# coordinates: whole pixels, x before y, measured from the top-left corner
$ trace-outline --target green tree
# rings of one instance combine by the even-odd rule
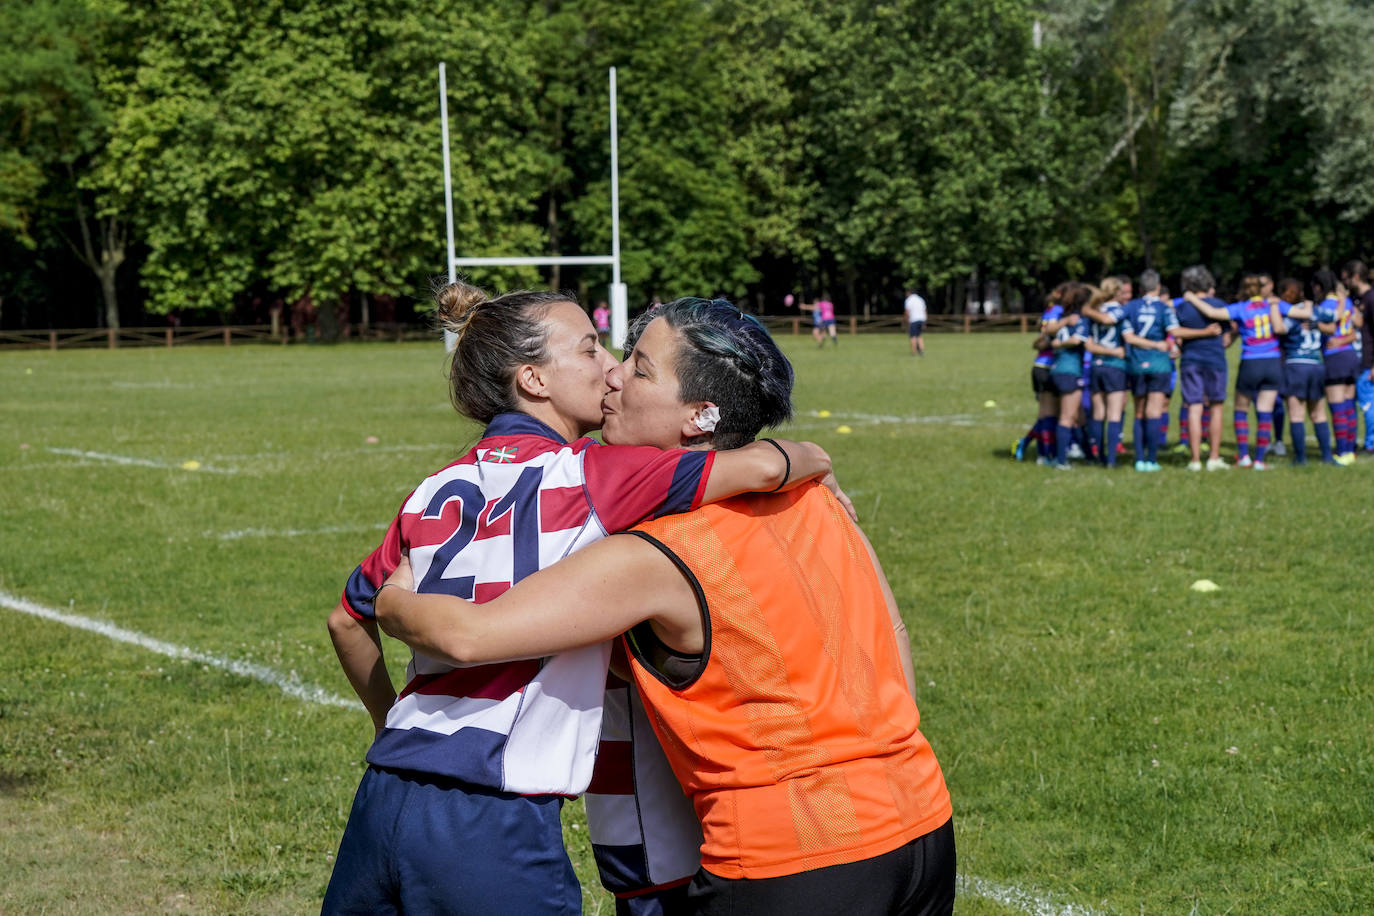
[[[116,279],[129,250],[129,219],[95,179],[110,127],[107,82],[117,79],[126,64],[128,40],[105,5],[83,0],[0,0],[0,20],[6,23],[6,39],[0,52],[0,122],[5,128],[5,146],[0,151],[0,229],[31,250],[39,247],[36,239],[45,234],[61,239],[81,263],[94,273],[101,290],[107,327],[120,326]]]

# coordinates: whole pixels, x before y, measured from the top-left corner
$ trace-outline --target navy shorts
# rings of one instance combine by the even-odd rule
[[[1135,375],[1131,376],[1131,389],[1134,397],[1143,397],[1150,393],[1160,393],[1169,394],[1173,391],[1172,372],[1158,372]]]
[[[1198,404],[1211,405],[1224,403],[1226,399],[1227,383],[1227,369],[1191,364],[1182,364],[1180,371],[1181,400],[1184,405]]]
[[[452,912],[456,907],[474,913],[580,914],[581,887],[563,846],[560,819],[562,800],[556,796],[523,796],[467,785],[451,779],[369,767],[359,785],[322,906],[322,914],[384,914]]]
[[[909,337],[918,337],[923,335],[926,322],[924,321],[914,321],[909,323],[908,329]]]
[[[1282,370],[1282,361],[1276,357],[1259,359],[1241,360],[1236,378],[1235,392],[1253,398],[1259,391],[1270,390],[1278,391],[1281,387],[1283,379]]]
[[[1282,392],[1285,397],[1295,397],[1305,402],[1312,403],[1321,400],[1325,395],[1326,374],[1322,365],[1311,363],[1284,363],[1284,385]]]
[[[1110,393],[1126,391],[1128,386],[1125,370],[1121,368],[1101,366],[1094,366],[1092,370],[1091,383],[1091,393]]]
[[[1050,372],[1049,368],[1044,366],[1034,366],[1032,370],[1032,386],[1034,394],[1038,397],[1042,393],[1048,393],[1057,394],[1051,381]]]
[[[1054,392],[1061,396],[1071,395],[1081,390],[1083,386],[1083,379],[1077,374],[1055,373],[1050,376]]]
[[[1354,350],[1348,350],[1335,353],[1325,357],[1325,385],[1350,385],[1356,383],[1356,379],[1360,372],[1360,354]]]

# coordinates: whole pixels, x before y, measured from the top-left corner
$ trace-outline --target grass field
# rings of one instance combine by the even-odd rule
[[[903,336],[860,337],[819,352],[807,337],[782,339],[798,370],[794,435],[828,447],[884,563],[911,630],[924,728],[943,764],[956,807],[963,913],[1362,913],[1374,911],[1374,633],[1368,579],[1374,465],[1190,475],[1177,463],[1154,475],[1081,468],[1066,474],[1008,460],[1008,445],[1032,420],[1028,338],[1020,335],[930,336],[928,357],[911,359]],[[299,913],[317,910],[371,731],[364,713],[282,690],[295,683],[350,698],[323,625],[350,570],[372,547],[410,486],[465,448],[478,432],[449,407],[437,343],[0,354],[0,617],[7,629],[0,656],[0,913]],[[564,819],[590,913],[614,911],[595,886],[576,803]],[[34,615],[35,609],[96,620],[101,632]],[[110,639],[122,633],[194,650],[195,658],[170,658],[165,645]],[[256,664],[257,679],[226,669],[232,662]],[[1221,585],[1210,595],[1188,589],[1203,577]],[[404,652],[387,645],[399,685]]]

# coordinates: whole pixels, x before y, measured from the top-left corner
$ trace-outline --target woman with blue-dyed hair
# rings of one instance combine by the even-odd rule
[[[920,731],[909,642],[891,591],[867,540],[824,486],[809,484],[784,492],[731,499],[606,538],[529,577],[482,606],[448,595],[416,593],[405,563],[383,586],[376,603],[381,628],[424,654],[461,666],[555,654],[618,637],[649,720],[701,826],[700,867],[670,912],[876,916],[951,913],[955,891],[955,847],[949,795],[933,750]],[[791,414],[792,368],[758,322],[723,300],[681,299],[639,319],[626,358],[609,376],[602,429],[611,442],[711,450],[743,445]],[[652,824],[662,812],[645,807],[641,823]]]

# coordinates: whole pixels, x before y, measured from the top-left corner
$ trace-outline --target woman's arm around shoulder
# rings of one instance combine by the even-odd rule
[[[693,619],[700,633],[700,617],[694,593],[674,564],[654,546],[637,536],[610,536],[522,580],[500,596],[481,605],[445,594],[418,594],[410,590],[408,563],[383,585],[374,604],[381,629],[420,653],[457,665],[543,657],[609,640],[645,619],[654,618],[669,631],[691,626]]]

